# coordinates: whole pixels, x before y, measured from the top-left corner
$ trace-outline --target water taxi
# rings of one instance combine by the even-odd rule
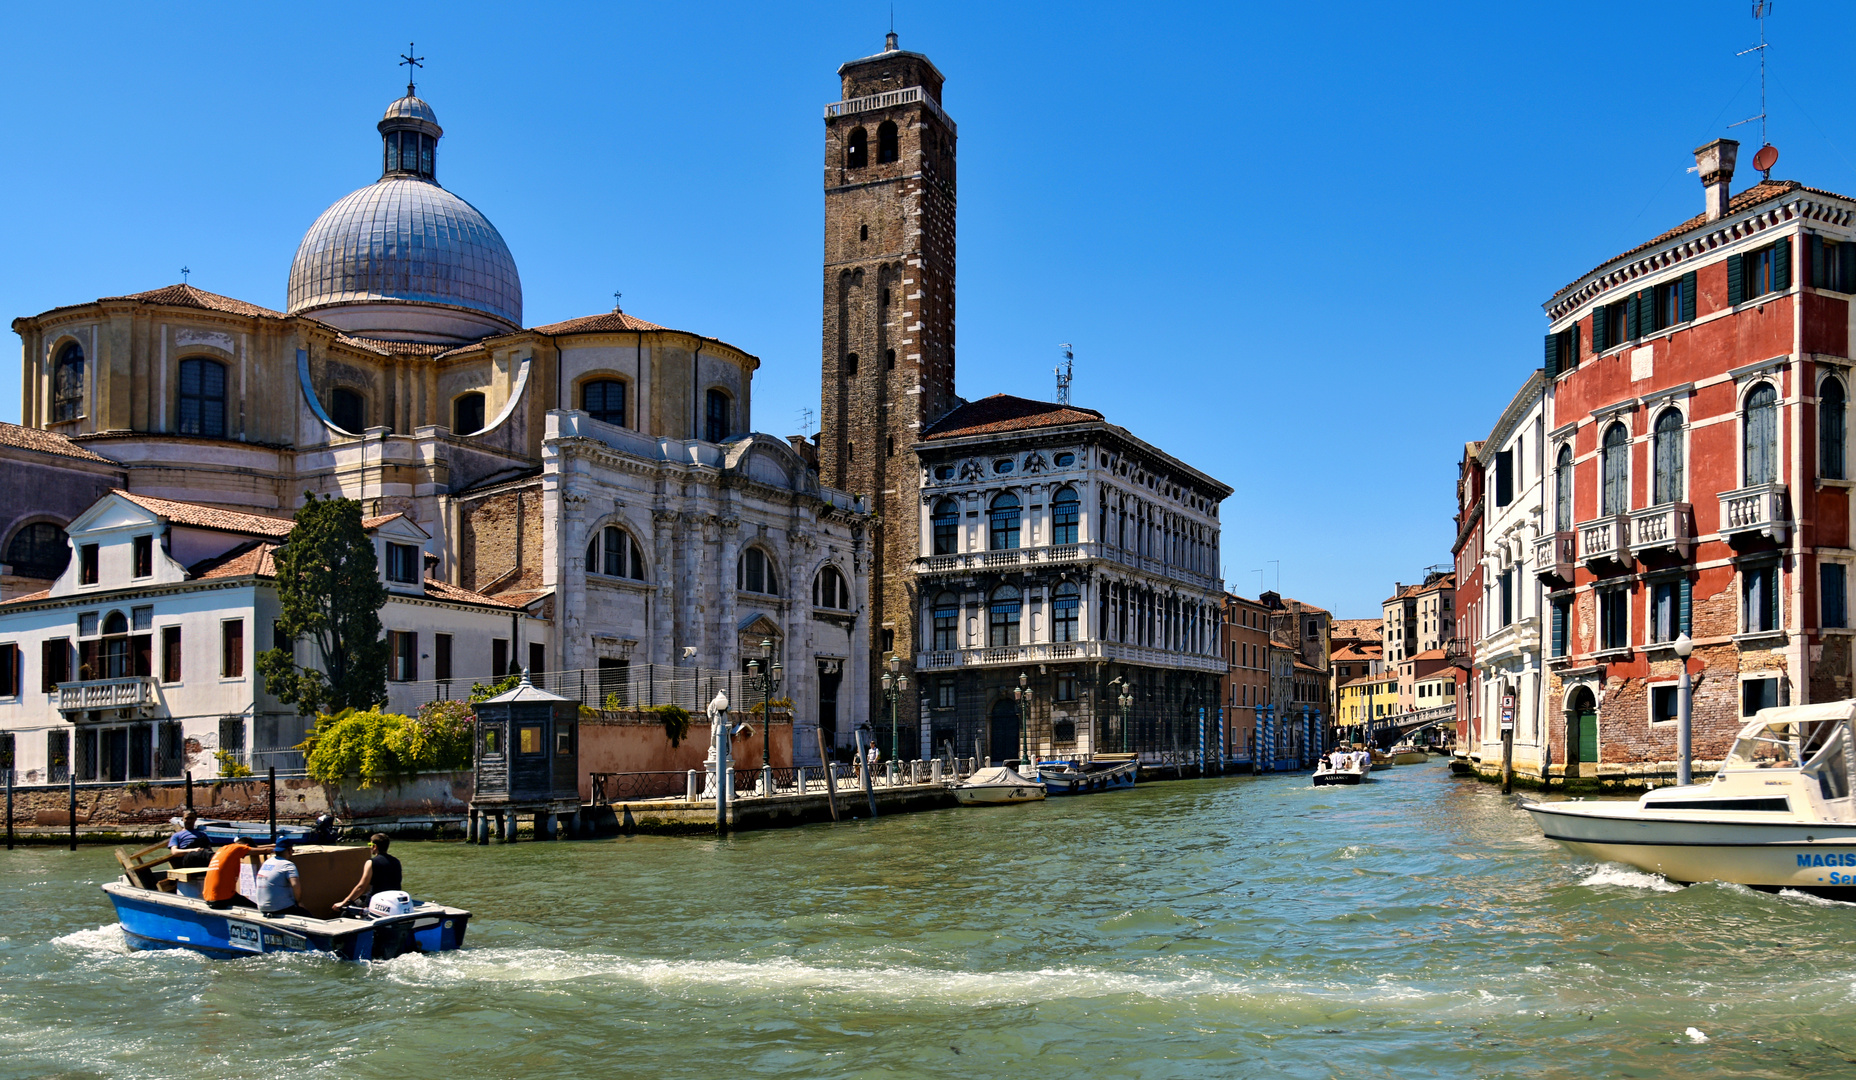
[[[1363,752],[1344,752],[1321,758],[1312,776],[1314,786],[1360,785],[1368,778],[1369,768]],[[1333,757],[1340,757],[1338,765]]]
[[[1856,765],[1856,743],[1851,737],[1856,701],[1764,708],[1741,730],[1725,762],[1710,782],[1659,788],[1630,803],[1603,801],[1520,801],[1544,835],[1589,858],[1620,863],[1661,875],[1673,882],[1725,881],[1769,891],[1788,888],[1839,899],[1856,899],[1856,806],[1851,799],[1851,774]]]
[[[1037,763],[1037,776],[1051,796],[1061,796],[1132,788],[1138,779],[1139,759],[1133,754],[1101,755],[1089,761],[1057,760]]]
[[[1396,765],[1419,764],[1428,760],[1428,753],[1421,747],[1408,741],[1394,746],[1389,752],[1391,763]]]

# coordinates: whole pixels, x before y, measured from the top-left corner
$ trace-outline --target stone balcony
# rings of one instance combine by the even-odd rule
[[[1539,578],[1556,578],[1567,585],[1572,583],[1577,551],[1577,531],[1562,531],[1543,535],[1537,538],[1534,545],[1534,563]]]
[[[1635,511],[1631,515],[1631,554],[1636,557],[1650,552],[1668,551],[1686,559],[1693,549],[1694,531],[1694,517],[1691,503],[1666,503]]]
[[[1108,660],[1154,667],[1224,674],[1229,668],[1219,656],[1206,656],[1104,641],[1034,643],[1006,646],[977,647],[948,651],[917,653],[915,666],[918,672],[945,671],[967,668],[1012,666],[1033,663],[1061,663],[1094,660]]]
[[[1629,565],[1629,517],[1618,513],[1576,525],[1578,560],[1587,564],[1611,561],[1621,565]]]
[[[1029,569],[1042,566],[1096,560],[1117,564],[1157,577],[1176,581],[1207,592],[1223,592],[1223,583],[1221,579],[1169,564],[1157,559],[1096,542],[978,551],[919,557],[915,562],[915,572],[926,576],[963,575],[979,572],[999,572]]]
[[[155,705],[158,700],[154,680],[150,677],[137,676],[119,678],[60,683],[57,688],[59,712],[76,712],[100,710],[138,709]]]
[[[1720,506],[1719,531],[1722,537],[1731,540],[1748,537],[1765,537],[1782,544],[1789,534],[1790,522],[1787,485],[1779,483],[1767,483],[1718,494]]]

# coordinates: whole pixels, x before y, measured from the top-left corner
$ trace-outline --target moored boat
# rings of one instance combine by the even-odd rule
[[[1608,801],[1521,802],[1543,834],[1581,855],[1647,870],[1681,884],[1712,880],[1737,883],[1768,891],[1786,888],[1842,899],[1856,898],[1856,806],[1851,797],[1852,720],[1856,718],[1856,701],[1762,709],[1741,731],[1728,757],[1710,782],[1654,789],[1632,803]]]
[[[1108,755],[1085,761],[1058,760],[1038,763],[1037,775],[1050,796],[1061,796],[1131,788],[1137,782],[1139,763],[1136,755]]]
[[[958,802],[963,805],[995,805],[1042,800],[1047,796],[1044,785],[1020,775],[1009,767],[999,766],[977,771],[966,780],[951,787]]]

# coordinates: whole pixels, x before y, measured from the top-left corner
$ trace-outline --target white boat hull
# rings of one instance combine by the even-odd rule
[[[963,805],[997,805],[1041,800],[1046,798],[1046,791],[1041,785],[1030,783],[1020,784],[990,784],[957,786],[952,790],[958,802]]]
[[[1791,888],[1818,894],[1846,888],[1856,893],[1856,824],[1788,821],[1762,822],[1652,819],[1603,812],[1602,804],[1523,804],[1547,837],[1588,858],[1624,864],[1661,875],[1674,882],[1729,881],[1763,889]]]

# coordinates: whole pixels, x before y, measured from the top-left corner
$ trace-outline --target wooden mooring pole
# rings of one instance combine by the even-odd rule
[[[1501,793],[1506,794],[1512,793],[1514,771],[1513,766],[1513,728],[1511,724],[1504,724],[1501,729],[1502,737],[1502,774]]]
[[[14,804],[14,784],[13,769],[9,766],[6,771],[6,850],[14,850],[14,826],[13,822]]]
[[[827,755],[822,728],[814,727],[821,759],[824,764],[825,784],[829,808],[834,822],[840,819],[836,798],[834,765]]]
[[[276,770],[274,764],[268,768],[268,799],[269,807],[268,820],[271,843],[275,845],[277,838],[276,805]]]
[[[184,773],[185,779],[185,793],[184,810],[189,811],[194,810],[193,780],[190,769]]]
[[[68,828],[69,850],[75,852],[77,844],[77,805],[75,772],[73,768],[68,777]]]

